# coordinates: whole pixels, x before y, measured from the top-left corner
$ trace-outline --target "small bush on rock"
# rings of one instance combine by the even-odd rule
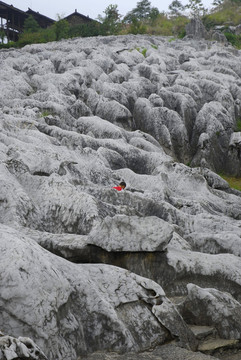
[[[224,34],[229,42],[234,46],[238,48],[239,49],[241,49],[241,35],[237,35],[227,32],[224,33]]]

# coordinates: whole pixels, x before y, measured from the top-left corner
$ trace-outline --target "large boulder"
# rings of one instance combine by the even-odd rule
[[[208,36],[207,31],[204,26],[200,18],[198,17],[193,17],[190,22],[186,25],[186,35],[189,36],[190,36],[195,39],[207,39]]]
[[[10,333],[16,337],[21,335],[30,336],[46,354],[49,359],[75,359],[79,355],[101,349],[112,350],[123,352],[143,350],[156,344],[160,344],[172,338],[177,338],[184,347],[195,349],[196,344],[194,336],[185,323],[173,304],[167,299],[162,288],[151,280],[140,277],[125,270],[111,266],[103,265],[76,265],[58,257],[43,249],[32,239],[24,236],[19,236],[17,232],[6,226],[1,226],[1,281],[0,285],[1,291],[0,305],[2,309],[0,316],[1,329],[6,333]]]
[[[205,288],[201,288],[193,284],[187,284],[188,294],[183,306],[184,306],[184,312],[190,323],[215,326],[220,337],[227,339],[234,339],[241,340],[241,304],[228,293],[221,292],[215,289]]]
[[[164,251],[173,234],[173,228],[166,222],[156,217],[144,217],[131,216],[117,215],[113,217],[106,217],[102,223],[91,232],[88,238],[90,243],[108,251],[120,252],[118,251],[133,252],[145,251],[147,252]]]

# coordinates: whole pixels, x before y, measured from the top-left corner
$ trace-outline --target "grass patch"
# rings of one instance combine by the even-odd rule
[[[52,112],[47,110],[43,110],[41,114],[40,113],[40,117],[46,117],[54,114]]]
[[[241,191],[241,178],[239,177],[234,177],[226,175],[220,174],[219,174],[223,179],[227,181],[230,187],[235,189]]]
[[[142,53],[143,56],[146,57],[146,54],[147,50],[148,49],[144,48],[141,53]]]
[[[235,47],[239,49],[241,49],[241,35],[237,35],[226,32],[224,32],[224,34],[226,37],[229,43],[230,43]]]
[[[145,48],[136,47],[135,50],[136,50],[141,53],[145,58],[146,56],[147,49]],[[128,51],[132,52],[134,49],[131,49]]]
[[[241,132],[241,118],[238,118],[236,123],[236,127],[235,131],[237,132]]]

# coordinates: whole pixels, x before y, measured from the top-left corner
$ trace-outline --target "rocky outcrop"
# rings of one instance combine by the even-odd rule
[[[186,37],[189,38],[200,40],[201,39],[206,39],[220,42],[227,45],[228,42],[226,37],[222,32],[223,29],[226,29],[225,27],[223,28],[221,26],[217,26],[212,29],[208,31],[206,29],[202,21],[198,16],[194,16],[186,26],[185,31],[186,29]],[[237,31],[238,33],[238,28]]]
[[[195,350],[197,345],[194,335],[159,285],[150,280],[131,273],[123,269],[112,266],[103,265],[73,264],[46,251],[30,238],[23,236],[19,237],[19,233],[6,226],[1,226],[1,281],[0,285],[1,293],[1,306],[0,323],[5,332],[16,334],[23,333],[35,339],[40,347],[45,349],[47,356],[51,359],[76,359],[79,354],[83,355],[100,349],[113,350],[121,352],[134,351],[140,351],[176,338],[182,347]]]
[[[213,325],[220,334],[239,346],[240,336],[239,323],[235,321],[235,313],[239,314],[240,294],[240,237],[241,217],[240,192],[232,190],[214,171],[223,171],[240,175],[239,133],[234,132],[240,113],[240,53],[231,47],[199,40],[171,41],[167,38],[147,36],[110,37],[67,40],[60,42],[27,46],[22,49],[0,51],[1,73],[0,103],[0,307],[0,329],[13,338],[29,336],[50,360],[75,360],[79,357],[84,358],[100,351],[132,354],[159,347],[159,354],[153,350],[149,356],[169,359],[173,351],[181,359],[191,357],[202,360],[211,358],[195,352],[199,343],[189,325]],[[112,188],[123,179],[127,184],[126,190],[119,192]],[[169,299],[184,297],[181,306]],[[207,302],[201,297],[205,293],[209,297]],[[210,311],[208,318],[203,316],[204,311]],[[201,314],[194,312],[197,305]],[[230,311],[227,317],[222,310]],[[225,330],[221,325],[225,319]],[[220,309],[216,319],[216,309]]]
[[[100,247],[105,250],[119,252],[117,251],[134,252],[153,252],[164,251],[167,245],[171,239],[173,234],[173,228],[166,222],[156,217],[141,217],[120,215],[116,215],[112,217],[107,216],[103,221],[100,226],[98,226],[89,234],[88,241],[93,245]],[[134,239],[131,242],[130,239]]]
[[[1,332],[0,337],[0,359],[3,360],[23,359],[36,360],[47,360],[47,358],[44,354],[34,342],[29,338],[20,337],[17,339],[13,337],[4,335]]]
[[[203,24],[200,18],[197,16],[198,17],[191,18],[190,22],[186,25],[186,35],[191,37],[195,39],[207,39],[208,37],[208,33]]]
[[[219,336],[225,339],[233,339],[240,340],[241,336],[241,318],[240,314],[241,310],[241,304],[237,301],[228,293],[221,292],[215,289],[203,289],[193,284],[188,284],[187,288],[188,292],[188,295],[184,303],[184,307],[189,323],[194,323],[202,325],[208,325],[212,324],[216,329]]]

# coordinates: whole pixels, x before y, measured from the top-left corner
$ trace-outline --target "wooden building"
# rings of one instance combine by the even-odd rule
[[[1,1],[0,2],[0,28],[4,31],[8,41],[15,41],[17,40],[19,35],[23,30],[24,21],[25,21],[28,16],[25,12],[18,9]]]
[[[9,5],[1,1],[0,2],[0,27],[4,32],[6,36],[8,41],[17,41],[20,33],[22,33],[24,28],[24,22],[31,14],[36,21],[37,21],[41,28],[46,28],[54,23],[55,21],[39,13],[34,11],[29,8],[26,12],[16,8],[12,5]]]
[[[83,15],[78,12],[77,13],[77,9],[74,10],[76,11],[63,19],[67,20],[70,25],[70,26],[74,26],[86,23],[89,23],[95,21],[87,16]]]
[[[56,21],[43,15],[28,8],[28,11],[25,12],[21,10],[16,8],[12,5],[9,5],[1,1],[0,2],[0,30],[3,30],[8,41],[18,41],[19,35],[23,32],[24,28],[24,23],[27,18],[31,15],[37,21],[41,28],[46,28],[52,25]],[[94,20],[77,12],[77,8],[74,13],[71,14],[64,18],[69,22],[70,26],[80,25],[80,24],[93,22]]]
[[[34,11],[29,8],[28,7],[28,11],[26,11],[26,14],[30,15],[34,16],[33,17],[38,23],[41,28],[46,28],[52,25],[52,24],[56,21],[46,16]]]

